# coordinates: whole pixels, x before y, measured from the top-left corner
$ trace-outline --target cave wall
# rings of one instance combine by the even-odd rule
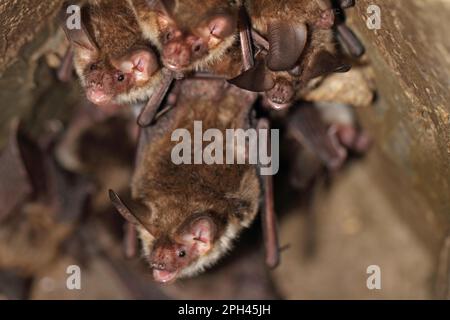
[[[364,110],[360,112],[366,126],[370,128],[377,142],[379,161],[377,170],[380,174],[380,179],[391,199],[397,205],[399,213],[413,225],[434,250],[438,250],[442,239],[447,235],[450,219],[450,48],[450,38],[443,22],[447,21],[450,14],[450,1],[446,0],[358,0],[356,8],[349,10],[348,21],[366,45],[368,55],[374,67],[379,93],[379,99],[373,110]],[[367,19],[372,15],[366,9],[375,4],[381,8],[381,28],[377,30],[370,30],[367,25]]]

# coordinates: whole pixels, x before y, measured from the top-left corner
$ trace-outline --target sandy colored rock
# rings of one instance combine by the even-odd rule
[[[377,174],[372,164],[377,161],[376,156],[372,156],[367,162],[355,164],[345,172],[336,177],[329,192],[322,189],[317,195],[313,211],[309,212],[304,209],[293,209],[281,223],[281,243],[292,245],[289,249],[283,253],[281,266],[273,272],[274,282],[282,296],[289,299],[428,299],[432,297],[433,258],[420,240],[398,216],[396,210],[385,197],[382,187],[371,184]],[[371,264],[381,267],[381,290],[369,290],[365,284],[369,276],[365,271]]]

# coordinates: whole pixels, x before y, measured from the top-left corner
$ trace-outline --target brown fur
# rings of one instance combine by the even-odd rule
[[[306,46],[297,63],[297,67],[296,76],[287,72],[274,72],[269,70],[276,84],[274,88],[268,92],[269,99],[276,103],[285,104],[286,100],[293,101],[294,97],[294,92],[301,87],[305,86],[310,79],[305,76],[308,74],[307,70],[314,68],[313,63],[315,58],[319,52],[324,51],[328,52],[334,55],[337,53],[332,30],[321,29],[317,27],[317,23],[321,17],[322,11],[315,0],[246,0],[245,4],[251,18],[253,27],[259,33],[263,36],[267,37],[269,23],[275,20],[293,22],[299,24],[305,24],[308,31],[308,36]]]
[[[210,81],[205,82],[196,80],[184,82],[178,105],[173,112],[161,119],[152,130],[152,140],[145,150],[142,162],[137,168],[132,187],[133,198],[148,207],[146,217],[155,230],[151,236],[145,231],[141,229],[141,238],[143,242],[145,255],[149,256],[152,251],[153,241],[167,236],[173,238],[185,221],[195,214],[201,212],[209,212],[215,218],[217,231],[212,250],[189,266],[179,276],[191,276],[214,262],[229,249],[230,242],[243,227],[247,227],[257,214],[260,193],[260,188],[255,166],[246,165],[174,165],[171,160],[171,151],[176,143],[170,141],[173,130],[180,128],[188,128],[193,138],[193,120],[203,120],[203,132],[209,128],[216,128],[222,130],[236,128],[246,128],[250,126],[249,117],[250,109],[255,98],[254,94],[246,93],[234,87],[227,87],[225,95],[217,97],[217,93],[223,91],[224,82],[216,81],[218,90],[210,89],[203,91],[204,86],[214,87]],[[196,96],[193,92],[203,93]]]
[[[80,78],[83,86],[87,85],[87,78],[92,71],[89,69],[94,62],[101,73],[114,75],[118,71],[117,66],[113,66],[112,60],[119,60],[136,49],[149,49],[150,43],[143,38],[139,25],[136,20],[133,12],[126,0],[91,0],[83,9],[83,20],[90,36],[97,46],[99,50],[98,54],[90,59],[85,59],[81,50],[75,50],[74,62],[76,71]],[[159,73],[157,73],[147,81],[138,85],[126,81],[122,84],[111,84],[109,90],[111,94],[115,96],[114,103],[130,103],[147,99],[153,93],[152,89],[159,79]]]
[[[236,17],[242,0],[209,0],[205,1],[191,0],[176,0],[172,10],[169,14],[170,18],[174,20],[176,24],[176,29],[186,35],[193,35],[198,36],[196,29],[203,26],[207,23],[208,19],[215,14],[226,13]],[[167,30],[158,20],[161,11],[151,9],[146,0],[128,0],[133,7],[138,21],[143,31],[144,36],[155,44],[163,55],[165,44],[164,38]],[[191,64],[182,71],[187,72],[195,70],[204,70],[225,56],[226,50],[232,46],[236,39],[237,35],[237,28],[235,32],[218,43],[214,42],[208,43],[207,54],[193,59]]]

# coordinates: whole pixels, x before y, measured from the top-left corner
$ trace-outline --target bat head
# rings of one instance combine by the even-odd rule
[[[138,227],[144,228],[155,239],[149,244],[143,244],[147,245],[150,253],[147,257],[150,266],[153,270],[154,279],[158,282],[165,283],[171,282],[177,279],[181,275],[182,271],[190,266],[210,252],[217,237],[218,223],[211,214],[205,213],[195,214],[187,217],[175,231],[169,230],[164,231],[160,230],[147,221],[150,221],[144,214],[142,210],[130,210],[122,201],[117,194],[111,190],[109,194],[112,202],[119,213],[127,220]]]
[[[203,216],[198,216],[194,218],[188,218],[186,222],[181,226],[173,236],[163,235],[156,240],[154,244],[150,255],[148,261],[153,271],[154,279],[158,282],[167,283],[176,279],[184,269],[188,267],[211,250],[215,236],[216,225],[208,215]]]
[[[82,75],[83,82],[88,100],[97,105],[106,105],[112,103],[118,95],[129,93],[135,88],[143,86],[150,81],[151,77],[159,70],[159,66],[157,58],[151,49],[139,49],[131,52],[131,53],[117,59],[97,59],[93,56],[90,60],[81,62],[85,65]],[[77,53],[81,55],[84,53]]]
[[[80,77],[85,88],[88,100],[97,105],[106,105],[112,103],[118,95],[130,92],[134,88],[145,85],[159,69],[158,59],[152,49],[148,47],[142,48],[130,48],[127,54],[116,57],[111,57],[97,46],[96,42],[92,39],[83,22],[80,28],[71,29],[66,25],[67,17],[66,11],[62,10],[61,17],[61,24],[73,48],[74,54],[74,63],[76,70]]]
[[[222,8],[207,10],[204,9],[200,12],[196,10],[184,10],[190,3],[190,1],[179,1],[177,5],[177,9],[168,10],[168,6],[161,6],[157,16],[157,21],[160,32],[160,42],[162,46],[162,59],[164,66],[173,71],[180,72],[192,69],[202,64],[212,54],[216,51],[225,50],[222,46],[230,36],[234,35],[237,29],[237,15],[230,10],[225,10]]]

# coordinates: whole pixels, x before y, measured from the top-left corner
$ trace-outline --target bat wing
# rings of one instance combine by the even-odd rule
[[[327,51],[320,51],[314,55],[303,73],[302,79],[305,83],[317,77],[335,72],[346,72],[351,69],[351,65],[347,64],[340,58],[335,56]]]

